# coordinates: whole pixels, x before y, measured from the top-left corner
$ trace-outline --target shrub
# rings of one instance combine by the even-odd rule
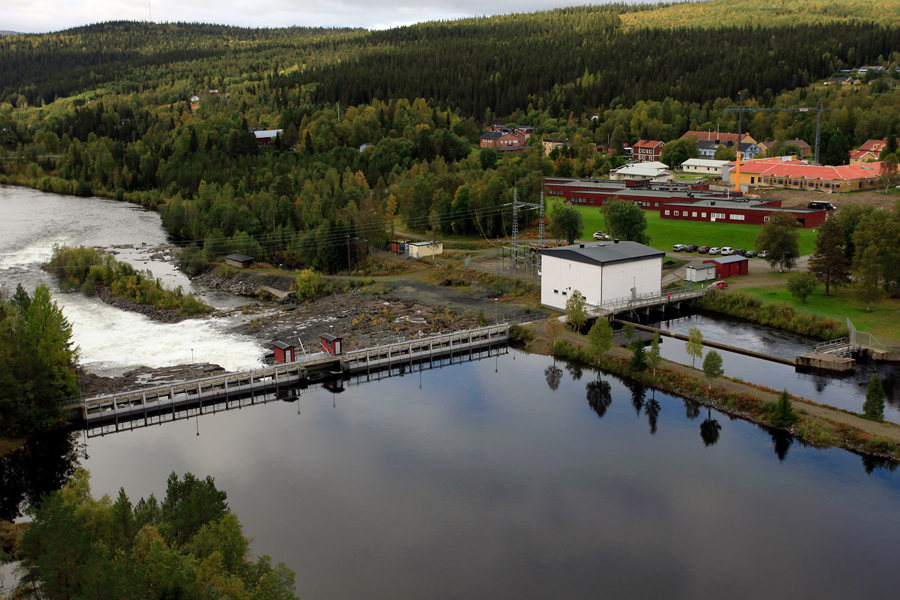
[[[794,424],[798,418],[794,411],[790,399],[786,390],[781,393],[775,405],[775,408],[770,418],[772,424],[778,427],[787,428]]]
[[[305,300],[311,300],[319,297],[325,293],[326,289],[325,280],[321,274],[311,269],[307,269],[300,271],[296,278],[296,295],[298,299]]]

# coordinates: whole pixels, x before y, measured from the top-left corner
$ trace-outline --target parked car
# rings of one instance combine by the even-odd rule
[[[673,247],[673,251],[676,252],[680,252],[684,250],[685,246],[682,244],[674,244]]]
[[[720,250],[720,254],[724,256],[725,255],[733,255],[735,252],[733,248],[731,247],[722,247]]]
[[[763,250],[758,253],[758,257],[762,258],[766,258],[768,254],[767,251],[768,250]]]
[[[708,249],[708,254],[712,255],[716,255],[720,253],[720,248],[718,247],[712,247]]]
[[[596,240],[609,240],[611,239],[609,235],[602,231],[597,231],[593,233],[593,239]]]
[[[689,244],[684,247],[684,251],[687,252],[697,252],[698,248],[698,246],[694,244]]]
[[[746,255],[746,251],[742,248],[738,248],[734,250],[734,254],[742,256],[744,256]]]
[[[708,289],[717,289],[724,290],[728,288],[727,282],[723,280],[719,280],[707,285]]]
[[[744,256],[748,258],[752,258],[757,256],[757,253],[753,250],[747,250],[744,255]]]
[[[710,248],[711,247],[707,246],[703,245],[698,248],[698,253],[701,254],[706,254],[709,252]]]
[[[832,211],[830,210],[835,210],[835,206],[831,203],[826,201],[811,201],[808,205],[808,209],[822,209]]]

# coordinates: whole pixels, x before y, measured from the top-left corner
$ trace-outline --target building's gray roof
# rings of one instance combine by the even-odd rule
[[[291,349],[295,347],[293,346],[280,341],[276,341],[272,343],[274,347],[283,350]]]
[[[482,135],[480,139],[498,139],[506,133],[502,131],[489,131]]]
[[[255,260],[253,257],[247,255],[241,254],[230,254],[224,257],[224,258],[228,260],[232,260],[238,262],[245,262],[249,261],[251,262]]]
[[[714,263],[723,264],[739,262],[748,261],[748,258],[740,255],[729,255],[725,256],[720,256],[704,259],[704,263]]]
[[[283,129],[272,129],[268,130],[254,130],[253,132],[257,140],[258,139],[270,139],[275,137],[279,134],[283,132]]]
[[[695,202],[674,202],[666,204],[665,208],[691,208],[696,209],[700,208],[708,210],[723,209],[733,209],[775,212],[798,213],[812,213],[819,212],[825,209],[794,208],[765,205],[765,201],[734,201],[717,199],[715,200],[702,200]]]
[[[540,254],[583,263],[599,265],[645,260],[664,256],[665,252],[631,241],[621,241],[619,242],[608,242],[588,243],[552,248],[546,248],[539,251]]]

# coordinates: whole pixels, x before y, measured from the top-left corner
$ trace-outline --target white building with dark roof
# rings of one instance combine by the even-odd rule
[[[585,243],[541,250],[541,304],[564,311],[567,301],[576,289],[585,297],[586,304],[598,306],[617,299],[660,293],[662,265],[665,252],[631,241]]]

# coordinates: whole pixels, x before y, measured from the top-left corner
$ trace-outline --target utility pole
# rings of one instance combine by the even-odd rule
[[[822,102],[820,99],[820,105],[817,113],[816,128],[816,132],[814,162],[817,166],[819,163],[819,151],[820,129],[822,110]]]
[[[540,197],[539,222],[539,246],[543,248],[544,242],[544,210],[545,212],[544,203],[544,196],[543,181],[542,186]]]
[[[514,186],[513,208],[512,223],[513,249],[513,256],[514,264],[517,263],[518,239],[518,214],[517,191],[517,186]]]
[[[350,260],[349,241],[350,237],[348,233],[346,236],[347,262],[347,266],[348,272],[350,269]]]

